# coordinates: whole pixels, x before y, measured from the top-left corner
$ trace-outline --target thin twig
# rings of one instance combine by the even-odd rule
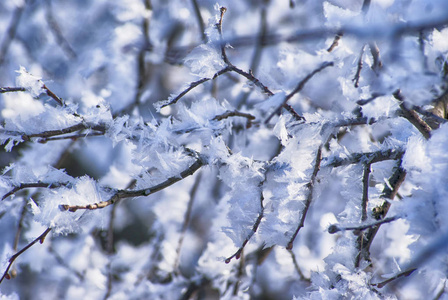
[[[226,67],[217,72],[212,78],[203,78],[194,82],[190,83],[188,87],[170,101],[160,106],[160,108],[162,108],[176,103],[184,96],[190,91],[201,84],[202,84],[210,80],[214,79],[223,74],[227,72],[231,71],[231,69],[227,67]]]
[[[0,87],[0,94],[10,92],[14,92],[25,91],[27,90],[23,87]]]
[[[76,53],[73,49],[70,44],[64,36],[59,25],[53,15],[53,13],[51,5],[51,0],[47,0],[45,5],[46,11],[46,19],[50,29],[53,34],[54,35],[57,42],[57,45],[61,47],[61,48],[65,54],[69,59],[74,59],[78,58]]]
[[[353,79],[351,80],[354,82],[354,86],[357,87],[359,87],[359,83],[361,71],[363,66],[363,56],[365,48],[365,45],[362,46],[358,60],[357,66],[357,70]]]
[[[343,32],[340,32],[336,34],[332,43],[327,50],[327,52],[331,52],[338,46],[339,42],[339,41],[343,36]]]
[[[235,110],[236,111],[231,111],[229,110],[224,113],[220,115],[218,115],[213,118],[213,120],[218,120],[218,121],[231,117],[237,116],[246,118],[249,120],[255,120],[255,116],[252,115],[247,113],[243,113]]]
[[[297,272],[299,276],[300,280],[310,283],[311,283],[311,279],[306,277],[301,270],[301,269],[298,264],[296,257],[294,253],[291,249],[286,250],[288,251],[291,256],[294,266],[294,267]]]
[[[42,87],[46,92],[46,94],[56,101],[59,105],[63,106],[65,105],[63,99],[59,97],[54,93],[44,84]]]
[[[206,162],[201,158],[199,158],[188,168],[183,171],[177,176],[169,178],[163,182],[152,187],[138,190],[118,190],[111,198],[106,201],[91,204],[83,205],[71,205],[63,204],[59,206],[61,210],[66,211],[74,212],[80,209],[83,210],[92,210],[104,208],[115,203],[120,199],[138,197],[144,196],[148,196],[162,190],[187,177],[193,174],[203,166]]]
[[[414,268],[401,272],[394,276],[386,280],[379,283],[373,284],[370,285],[374,286],[378,286],[376,287],[381,288],[383,287],[387,284],[397,279],[402,277],[406,277],[412,274],[418,268]]]
[[[207,36],[205,34],[205,27],[201,12],[198,4],[196,0],[191,0],[192,3],[197,21],[199,28],[201,39],[204,44],[207,40]]]
[[[365,164],[364,168],[363,177],[363,187],[362,206],[361,204],[362,209],[362,213],[361,220],[362,222],[366,221],[368,216],[367,215],[368,196],[369,180],[369,175],[371,171],[371,166],[370,162]]]
[[[431,128],[414,110],[410,109],[407,108],[404,102],[405,100],[400,90],[398,90],[393,93],[393,95],[396,99],[400,101],[400,109],[401,107],[403,117],[405,118],[420,131],[425,138],[428,139],[430,138],[432,129]]]
[[[374,152],[360,153],[354,153],[347,157],[343,158],[335,157],[328,159],[328,162],[323,165],[326,167],[336,167],[343,166],[351,164],[356,164],[363,161],[373,163],[375,163],[387,160],[395,160],[400,159],[404,156],[404,151],[397,149],[388,149],[386,150],[382,150]]]
[[[293,244],[296,237],[299,231],[304,225],[305,219],[308,211],[312,202],[314,185],[317,175],[318,171],[319,171],[322,158],[322,146],[319,146],[318,151],[317,149],[314,168],[312,175],[308,184],[307,183],[308,193],[307,198],[305,202],[305,206],[302,213],[299,223],[293,235],[288,243],[286,248],[287,250],[291,250],[293,248]]]
[[[0,279],[0,284],[6,277],[6,279],[10,279],[11,277],[9,273],[9,271],[14,261],[22,254],[39,241],[42,245],[46,237],[51,230],[51,228],[47,228],[42,234],[23,248],[15,254],[9,259],[9,263],[3,275]]]
[[[371,102],[377,98],[385,95],[381,93],[372,93],[371,97],[367,99],[362,99],[357,101],[356,103],[361,106],[365,105]]]
[[[367,229],[370,229],[376,226],[388,223],[390,223],[399,219],[403,217],[397,215],[396,216],[390,217],[385,218],[378,221],[363,225],[355,226],[342,226],[334,225],[334,224],[329,226],[328,231],[331,235],[332,234],[343,231],[353,231],[356,233],[363,231]]]
[[[242,245],[234,254],[227,258],[226,257],[225,263],[228,264],[234,258],[239,259],[244,249],[244,248],[249,241],[256,232],[257,231],[262,219],[264,215],[264,207],[263,202],[264,198],[262,193],[261,191],[260,200],[260,211],[258,216],[253,226],[251,231],[244,241],[243,241]]]
[[[34,183],[22,183],[18,186],[14,186],[12,190],[11,190],[2,196],[1,200],[5,200],[8,197],[23,189],[34,188],[58,188],[61,186],[65,186],[69,184],[70,183],[65,183],[59,182],[53,183],[38,182]]]
[[[370,51],[372,55],[373,59],[373,63],[371,67],[375,72],[379,71],[382,66],[382,62],[381,60],[379,48],[376,43],[377,42],[370,42],[369,45]]]

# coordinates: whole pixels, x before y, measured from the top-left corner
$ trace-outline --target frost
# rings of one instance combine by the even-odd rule
[[[0,30],[3,37],[0,61],[0,141],[5,150],[0,156],[0,219],[1,269],[3,298],[70,299],[186,299],[198,296],[205,299],[352,299],[443,298],[447,274],[448,148],[447,101],[447,0],[306,1],[248,1],[226,0],[215,5],[207,1],[54,1],[25,8],[24,1],[0,0]],[[32,73],[52,81],[51,92],[42,79]],[[12,256],[15,260],[8,272],[4,273]],[[54,94],[64,102],[53,101]]]
[[[350,23],[357,19],[356,17],[359,16],[359,12],[357,12],[347,9],[342,8],[332,4],[327,1],[323,3],[324,16],[326,17],[326,25],[330,27],[340,27],[340,26],[350,22]]]
[[[67,212],[60,209],[60,205],[64,204],[69,205],[84,205],[97,203],[102,201],[102,199],[95,182],[86,176],[80,178],[74,182],[71,188],[66,187],[62,187],[56,190],[46,190],[44,200],[39,206],[40,210],[35,216],[35,219],[39,221],[42,225],[53,228],[55,233],[61,233],[66,234],[76,232],[78,232],[86,226],[89,222],[93,221],[92,215],[85,215],[85,212],[79,211],[72,214],[67,214]]]
[[[432,44],[435,51],[439,51],[443,53],[444,53],[448,52],[448,29],[446,28],[440,31],[436,29],[433,32],[431,38],[432,40]]]
[[[16,84],[21,87],[23,87],[32,94],[31,95],[31,96],[36,97],[45,92],[43,88],[44,84],[41,79],[43,78],[36,76],[35,76],[31,74],[26,71],[25,67],[21,66],[19,70],[15,72],[19,74],[16,79]]]
[[[191,69],[191,73],[199,77],[206,78],[211,78],[219,71],[225,67],[225,64],[221,57],[220,50],[216,47],[212,45],[201,45],[191,51],[188,56],[185,60],[185,64]]]

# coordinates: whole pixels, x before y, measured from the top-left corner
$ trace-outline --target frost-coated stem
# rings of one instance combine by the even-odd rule
[[[361,153],[354,153],[349,156],[345,158],[334,157],[329,159],[324,165],[326,167],[336,167],[359,163],[363,161],[367,161],[371,163],[374,163],[389,160],[395,160],[400,159],[404,156],[404,151],[400,149],[388,149],[386,150],[382,150],[373,152]]]
[[[252,230],[248,236],[247,236],[242,245],[236,252],[225,260],[225,263],[228,264],[234,258],[239,259],[244,249],[244,248],[249,241],[256,232],[257,231],[262,219],[264,215],[264,207],[263,202],[264,198],[262,193],[261,191],[260,200],[260,211],[258,216],[252,228]]]
[[[404,102],[405,100],[403,96],[402,95],[400,90],[398,90],[393,93],[393,95],[396,99],[400,101],[400,109],[401,107],[403,117],[405,118],[421,132],[423,136],[427,139],[429,139],[431,135],[431,128],[414,110],[410,109],[407,108]]]
[[[196,0],[191,0],[192,3],[197,21],[199,29],[202,42],[206,43],[207,38],[205,34],[205,27],[202,15],[200,9],[200,8]]]
[[[190,83],[189,86],[174,98],[167,103],[164,104],[159,107],[162,108],[176,103],[184,96],[193,89],[201,84],[202,84],[208,81],[216,78],[221,75],[230,71],[232,70],[228,67],[225,67],[219,71],[211,78],[203,78],[194,82]]]
[[[303,211],[301,216],[300,221],[292,237],[288,243],[286,248],[287,250],[291,250],[293,248],[293,244],[296,237],[299,231],[304,225],[305,219],[308,211],[312,202],[314,185],[317,175],[318,171],[320,170],[320,166],[322,158],[322,146],[319,146],[318,150],[317,150],[314,168],[311,178],[308,184],[307,185],[309,191],[307,197]]]

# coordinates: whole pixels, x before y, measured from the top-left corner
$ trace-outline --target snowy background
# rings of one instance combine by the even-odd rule
[[[448,198],[448,60],[448,0],[220,0],[131,0],[119,1],[5,0],[0,2],[0,183],[0,299],[448,299]]]

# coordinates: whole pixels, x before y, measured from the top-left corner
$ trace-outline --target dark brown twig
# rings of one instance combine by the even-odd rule
[[[26,91],[26,89],[22,87],[1,87],[0,90],[0,94],[4,93],[13,92],[17,92],[22,91],[20,92]]]
[[[166,103],[165,103],[159,107],[162,108],[176,103],[184,96],[190,91],[201,84],[202,84],[208,81],[216,78],[221,75],[230,71],[231,71],[231,69],[227,67],[219,71],[211,78],[203,78],[194,82],[190,83],[188,87],[175,97]]]
[[[59,105],[63,106],[65,105],[63,99],[59,97],[54,93],[44,84],[42,87],[46,92],[46,94],[56,101]]]
[[[402,111],[402,116],[407,119],[410,123],[416,127],[426,139],[429,139],[431,135],[431,128],[414,110],[410,109],[407,108],[404,102],[405,100],[400,90],[398,90],[393,93],[393,95],[396,99],[400,101],[400,107]]]
[[[332,43],[327,50],[327,52],[331,52],[338,46],[339,42],[339,41],[343,36],[343,32],[340,32],[336,34]]]
[[[311,279],[306,277],[301,270],[301,269],[298,264],[296,257],[294,253],[291,249],[286,250],[290,253],[294,266],[294,267],[297,272],[299,276],[300,280],[310,283],[311,283]]]
[[[23,189],[34,188],[57,188],[63,185],[68,185],[68,183],[60,183],[62,182],[52,183],[37,182],[35,183],[23,183],[17,186],[14,186],[12,190],[2,196],[1,200],[5,200],[8,197]]]
[[[287,250],[291,250],[293,248],[293,244],[296,237],[299,231],[304,225],[305,219],[308,211],[312,202],[314,185],[317,175],[318,171],[319,171],[322,158],[322,149],[320,145],[316,153],[316,155],[314,169],[309,182],[307,185],[308,190],[308,194],[305,202],[305,206],[302,213],[299,223],[293,235],[288,243],[286,248]]]
[[[6,279],[10,279],[11,277],[9,273],[9,271],[14,261],[22,254],[39,241],[42,245],[46,237],[51,230],[51,228],[47,228],[42,234],[23,248],[15,254],[9,259],[9,263],[3,275],[0,279],[0,284],[6,277]]]
[[[374,286],[378,286],[376,287],[381,288],[383,287],[387,284],[397,279],[402,277],[406,277],[410,275],[416,270],[418,270],[415,268],[414,268],[401,272],[398,274],[386,280],[379,283],[373,284],[370,285]]]
[[[225,119],[229,117],[237,116],[246,118],[249,120],[255,120],[255,116],[252,115],[247,113],[243,113],[235,110],[236,111],[229,111],[229,110],[224,113],[220,115],[215,116],[213,119],[213,120],[217,120],[219,121]]]
[[[371,165],[369,161],[368,163],[366,163],[364,167],[363,178],[363,187],[362,206],[361,204],[362,210],[361,221],[363,222],[367,220],[367,213],[368,197],[369,177],[371,170]]]

